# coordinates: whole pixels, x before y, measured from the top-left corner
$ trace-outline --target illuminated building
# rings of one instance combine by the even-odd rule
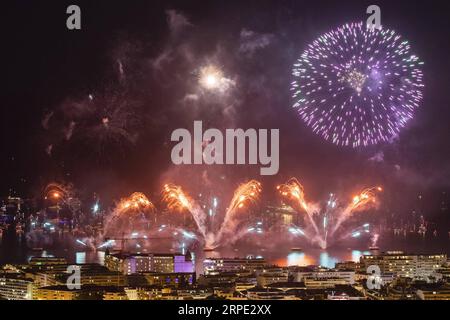
[[[335,278],[331,277],[323,278],[311,278],[307,277],[309,278],[305,278],[304,283],[307,288],[333,288],[339,285],[345,285],[349,283],[344,279],[342,278]]]
[[[192,286],[195,282],[195,273],[175,273],[171,272],[169,273],[153,272],[151,273],[145,273],[144,275],[149,285],[167,286],[180,287]]]
[[[256,287],[256,284],[252,283],[238,282],[236,282],[235,286],[235,290],[239,292],[245,291],[252,288]]]
[[[33,280],[33,287],[34,289],[51,286],[65,285],[68,277],[67,269],[69,265],[57,264],[59,265],[38,266],[34,265],[23,269],[23,271],[27,277]],[[125,282],[125,278],[121,273],[109,271],[106,267],[96,264],[84,264],[80,265],[76,265],[80,268],[81,278],[81,285],[101,285],[110,286],[123,284]]]
[[[68,288],[64,285],[59,285],[57,286],[52,286],[44,287],[36,289],[35,296],[35,300],[128,300],[127,294],[125,292],[122,288],[117,288],[109,286],[104,287],[102,286],[85,286],[78,290],[72,290]]]
[[[239,276],[235,273],[227,272],[222,272],[215,274],[201,275],[197,281],[199,285],[201,285],[212,288],[225,287],[231,287],[235,286],[235,284]]]
[[[104,262],[105,266],[110,270],[120,272],[128,275],[137,273],[142,272],[148,272],[154,270],[153,263],[153,255],[137,254],[133,255],[113,254],[106,254]]]
[[[74,290],[70,290],[66,287],[68,286],[64,286],[60,285],[62,286],[50,286],[46,287],[38,288],[35,290],[33,299],[36,300],[75,300],[79,292],[78,292]]]
[[[204,260],[203,264],[204,270],[205,275],[212,274],[216,274],[222,272],[229,272],[244,271],[242,270],[253,272],[258,269],[260,269],[267,265],[266,259],[261,258],[210,258]]]
[[[19,274],[13,274],[10,273],[6,274],[0,274],[0,298],[11,300],[32,300],[32,283],[33,283],[32,279],[25,278]]]
[[[292,294],[287,293],[281,290],[273,288],[252,288],[254,289],[249,289],[247,292],[247,298],[250,300],[298,300],[299,298]]]
[[[304,282],[307,287],[332,287],[336,285],[353,285],[355,282],[355,271],[347,270],[343,270],[320,268],[300,268],[302,267],[290,270],[290,275],[294,282]]]
[[[351,261],[345,261],[343,262],[337,262],[335,265],[335,269],[338,270],[347,271],[349,270],[357,272],[363,271],[365,272],[364,266],[362,263]]]
[[[267,267],[269,268],[264,268],[256,271],[256,278],[258,286],[262,287],[266,287],[271,284],[281,282],[287,282],[288,280],[289,273],[287,269],[286,268],[274,267]]]
[[[154,268],[152,271],[156,272],[165,273],[169,273],[174,272],[175,268],[174,263],[174,255],[168,254],[158,254],[153,257],[154,261]]]
[[[67,265],[68,263],[66,259],[65,258],[55,257],[32,257],[29,262],[30,267],[31,266],[44,266],[63,265]]]
[[[374,265],[379,266],[381,273],[394,273],[398,277],[405,277],[417,280],[424,280],[428,282],[434,282],[439,277],[438,270],[446,263],[447,257],[445,254],[429,255],[423,255],[405,254],[404,252],[387,252],[386,254],[374,255],[366,255],[361,257],[360,259],[366,270],[369,266]]]
[[[327,298],[327,300],[366,300],[367,298],[365,297],[363,293],[349,285],[337,285],[331,289],[326,290]]]
[[[105,266],[112,271],[117,271],[122,273],[128,275],[146,272],[160,272],[164,273],[179,272],[194,272],[194,266],[189,252],[185,255],[181,254],[154,254],[150,253],[148,254],[105,254]]]
[[[119,272],[115,272],[107,270],[101,271],[83,271],[82,269],[80,280],[82,287],[91,285],[100,286],[114,286],[112,287],[124,286],[126,281],[125,276]],[[69,274],[64,274],[58,276],[60,283],[66,283]]]

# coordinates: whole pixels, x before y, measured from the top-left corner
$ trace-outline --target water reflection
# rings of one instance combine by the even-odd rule
[[[351,261],[355,262],[359,262],[361,257],[365,255],[369,255],[371,254],[370,251],[365,251],[353,250],[352,253]]]
[[[311,265],[311,259],[304,254],[306,253],[300,252],[302,253],[296,252],[291,252],[287,257],[287,265],[290,266],[306,266]]]
[[[334,268],[336,263],[340,261],[338,258],[330,256],[328,252],[322,252],[320,255],[319,262],[320,266],[326,267],[329,268]]]
[[[318,265],[329,268],[334,268],[337,262],[350,261],[359,262],[361,256],[371,254],[371,251],[349,250],[332,250],[324,251],[319,249],[315,249],[299,252],[294,252],[290,251],[284,252],[257,251],[253,252],[249,251],[238,251],[230,249],[226,250],[202,251],[196,252],[192,250],[191,254],[196,267],[196,271],[200,273],[203,271],[203,260],[206,258],[224,258],[243,257],[264,258],[269,263],[281,266],[303,266]],[[95,263],[104,264],[105,251],[80,251],[71,253],[66,251],[62,254],[57,252],[57,256],[63,256],[67,258],[70,263],[74,262],[78,264],[91,263]],[[55,256],[54,252],[49,252],[45,250],[32,256],[50,257]],[[31,255],[28,255],[28,262],[31,257]]]
[[[85,264],[86,262],[86,252],[76,252],[76,264]]]

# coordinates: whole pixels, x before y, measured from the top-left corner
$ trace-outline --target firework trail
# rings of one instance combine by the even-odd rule
[[[132,129],[138,121],[138,115],[136,115],[129,101],[124,97],[119,95],[106,95],[108,96],[93,97],[91,101],[95,106],[93,114],[93,121],[88,128],[88,136],[93,139],[98,140],[98,143],[107,145],[108,143],[117,144],[121,144],[125,143],[134,144],[137,138],[137,133],[133,132]]]
[[[149,215],[155,212],[155,207],[153,204],[143,193],[135,192],[129,196],[120,200],[107,218],[106,218],[104,230],[102,237],[107,237],[116,234],[130,233],[134,230],[145,229],[149,229]]]
[[[192,217],[193,217],[198,229],[204,238],[206,239],[207,235],[206,230],[206,221],[207,215],[196,202],[183,191],[181,187],[171,184],[165,184],[163,192],[163,200],[167,205],[169,209],[178,211],[187,210],[191,213]]]
[[[330,198],[328,201],[327,206],[323,213],[322,220],[322,225],[320,229],[315,220],[315,216],[319,216],[321,210],[318,205],[309,204],[305,199],[305,194],[303,186],[295,178],[291,178],[288,182],[277,187],[282,197],[289,199],[293,205],[294,209],[305,212],[308,218],[308,223],[313,231],[304,230],[294,225],[289,228],[289,232],[296,236],[305,236],[310,242],[319,244],[320,247],[324,249],[328,246],[329,238],[333,237],[337,231],[341,228],[342,224],[350,218],[354,213],[367,210],[371,207],[376,204],[376,191],[382,191],[381,187],[367,188],[353,198],[352,202],[343,208],[338,207],[338,203],[334,194],[330,194]],[[332,239],[336,241],[352,237],[357,238],[364,232],[369,232],[369,224],[364,224],[361,228],[356,229],[337,238]]]
[[[369,223],[365,223],[359,227],[341,235],[338,240],[344,240],[350,238],[358,238],[364,234],[365,233],[370,233],[370,225]]]
[[[74,188],[72,184],[66,184],[60,183],[52,182],[47,184],[43,191],[44,199],[47,200],[52,201],[58,204],[62,204],[66,206],[72,213],[79,211],[81,206],[81,201],[76,197],[76,193]]]
[[[248,182],[243,184],[238,187],[234,193],[233,197],[227,210],[225,214],[225,217],[220,229],[214,242],[215,245],[218,245],[223,239],[225,235],[231,235],[230,243],[232,243],[241,237],[245,234],[240,232],[236,233],[239,222],[238,215],[241,209],[243,209],[247,204],[251,204],[256,202],[261,192],[261,185],[257,180],[252,180]]]
[[[319,233],[319,229],[313,217],[314,213],[318,211],[318,207],[313,204],[308,204],[305,199],[304,187],[301,184],[296,178],[292,178],[284,184],[277,186],[277,190],[278,189],[282,196],[290,198],[294,200],[295,206],[297,210],[304,211],[307,215],[309,221],[317,234]]]
[[[379,234],[375,233],[371,238],[371,247],[376,247],[379,239]]]
[[[375,205],[376,203],[375,191],[379,191],[383,190],[379,187],[369,188],[364,190],[359,194],[354,196],[353,199],[341,213],[336,223],[332,229],[330,234],[331,236],[338,230],[342,223],[351,217],[354,213],[366,210]]]
[[[422,63],[418,57],[411,53],[410,44],[393,30],[369,28],[363,22],[346,24],[321,36],[310,44],[294,65],[293,72],[294,80],[291,85],[295,102],[293,106],[299,113],[303,121],[317,134],[337,145],[355,147],[373,145],[383,142],[387,142],[397,135],[413,116],[422,99],[423,82]]]
[[[165,185],[163,191],[163,200],[169,209],[179,211],[186,210],[190,212],[196,223],[198,230],[201,234],[205,242],[206,248],[215,248],[223,244],[226,235],[227,237],[227,242],[232,243],[236,241],[247,233],[247,229],[243,230],[238,230],[239,224],[239,217],[238,213],[248,204],[254,203],[257,199],[261,191],[261,186],[259,182],[252,180],[239,186],[236,190],[228,208],[226,210],[224,219],[218,232],[209,232],[207,224],[207,215],[196,202],[185,193],[181,187],[170,184]]]

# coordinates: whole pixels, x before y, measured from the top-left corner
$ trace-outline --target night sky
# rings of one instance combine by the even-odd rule
[[[364,186],[383,184],[390,201],[398,203],[400,211],[412,208],[419,193],[427,195],[430,205],[438,206],[441,193],[450,189],[450,100],[449,96],[450,80],[450,21],[445,1],[375,1],[381,8],[382,24],[393,29],[410,41],[414,53],[424,61],[425,88],[423,101],[414,118],[394,142],[356,149],[337,146],[318,137],[303,122],[292,107],[290,87],[292,65],[308,44],[322,34],[345,23],[367,20],[366,8],[374,1],[78,1],[8,1],[1,8],[2,70],[1,134],[2,139],[0,195],[12,193],[25,197],[35,197],[49,181],[70,182],[85,196],[97,191],[104,199],[118,198],[134,191],[142,191],[155,198],[164,182],[174,181],[197,191],[216,189],[227,192],[246,179],[260,179],[270,197],[276,184],[296,175],[303,183],[312,199],[322,199],[332,191],[348,195]],[[171,147],[170,135],[175,128],[192,128],[193,120],[203,120],[205,128],[280,128],[280,173],[271,177],[259,177],[259,166],[172,166],[170,158]],[[115,140],[103,139],[91,126],[104,115],[94,114],[84,115],[81,107],[89,101],[90,94],[107,109],[110,104],[123,104],[122,115],[130,135]],[[198,85],[198,68],[209,63],[217,65],[237,84],[232,93],[220,99],[210,96],[195,102],[188,99]],[[66,30],[66,9],[69,4],[78,4],[82,11],[82,31]]]

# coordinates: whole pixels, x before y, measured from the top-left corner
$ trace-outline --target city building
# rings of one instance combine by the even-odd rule
[[[394,252],[389,252],[378,255],[365,255],[360,258],[360,260],[366,270],[370,266],[374,265],[379,267],[382,274],[387,273],[394,273],[398,277],[405,277],[417,280],[424,280],[428,282],[436,282],[440,276],[438,272],[447,261],[447,256],[444,254],[429,255],[415,254],[406,254],[400,251],[396,251]]]
[[[256,287],[256,288],[249,289],[247,292],[247,299],[252,300],[298,300],[300,299],[294,295],[296,294],[290,294],[282,290],[271,288],[260,288]]]
[[[183,287],[192,286],[195,282],[196,278],[194,273],[177,273],[171,272],[167,273],[157,272],[153,272],[149,273],[143,273],[149,285],[168,286],[179,287]]]
[[[157,253],[139,254],[125,254],[121,253],[115,254],[105,254],[105,258],[104,263],[107,268],[112,271],[117,271],[122,273],[128,275],[146,272],[160,272],[164,273],[179,272],[194,272],[194,265],[190,254],[189,252],[185,254],[161,254]]]
[[[261,258],[209,258],[204,260],[203,265],[205,275],[211,274],[215,274],[225,272],[231,272],[244,271],[254,272],[258,269],[260,269],[267,265],[266,259]]]
[[[70,290],[67,286],[63,285],[56,286],[51,286],[39,288],[35,290],[34,299],[37,300],[128,300],[128,297],[123,288],[124,287],[99,286],[87,285],[78,290]]]
[[[329,269],[321,267],[299,267],[294,269],[290,269],[290,278],[295,282],[301,282],[305,283],[306,287],[332,287],[336,285],[353,285],[355,282],[355,271],[340,269],[342,270],[334,269]]]
[[[25,278],[22,274],[5,273],[0,273],[0,298],[8,300],[32,300],[33,279]]]
[[[271,284],[281,282],[287,282],[288,280],[289,272],[287,268],[275,267],[270,267],[266,268],[260,269],[256,271],[256,275],[257,285],[260,287],[266,287],[270,285]]]

